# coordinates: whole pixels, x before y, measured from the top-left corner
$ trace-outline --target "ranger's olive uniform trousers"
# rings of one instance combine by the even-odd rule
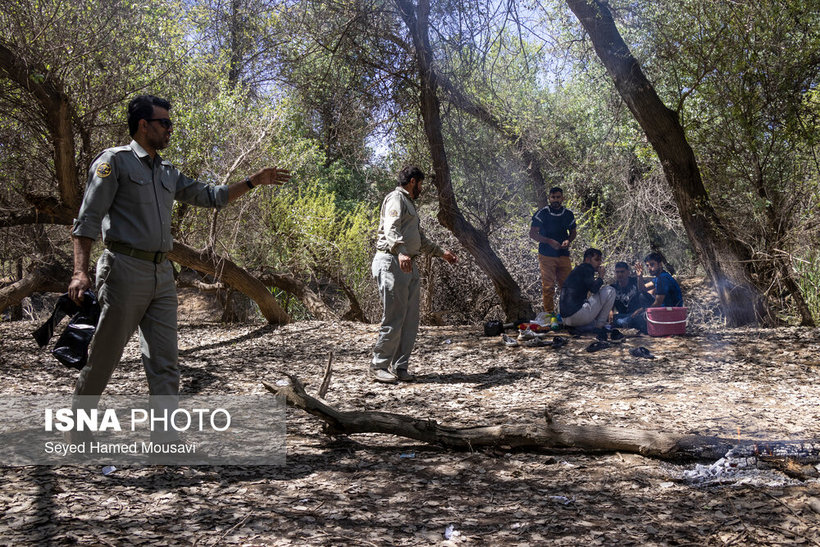
[[[179,373],[177,359],[177,298],[172,266],[168,259],[158,263],[105,250],[98,261],[96,274],[98,297],[101,308],[101,316],[92,342],[87,366],[80,372],[75,391],[76,396],[100,396],[105,389],[131,335],[139,328],[142,361],[152,396],[177,396],[179,387]]]
[[[372,368],[394,371],[401,369],[407,370],[410,356],[413,349],[419,325],[420,276],[414,260],[411,274],[401,270],[397,256],[379,250],[375,255],[372,264],[372,275],[376,278],[384,312],[378,339],[374,348]]]
[[[73,236],[95,240],[102,234],[107,247],[97,264],[97,288],[101,314],[90,349],[89,358],[76,383],[74,405],[93,409],[109,381],[127,342],[135,330],[139,329],[142,360],[148,382],[152,409],[168,411],[177,408],[179,381],[177,358],[177,299],[172,265],[163,255],[174,247],[171,229],[174,200],[193,205],[218,208],[229,203],[229,191],[226,185],[212,186],[187,177],[157,154],[151,155],[133,139],[129,145],[105,149],[92,164],[81,208],[74,222]],[[162,440],[162,436],[152,429],[152,440]]]

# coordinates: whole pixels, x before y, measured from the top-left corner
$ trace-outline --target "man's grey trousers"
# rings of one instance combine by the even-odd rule
[[[377,280],[380,297],[383,305],[383,317],[378,339],[374,348],[372,369],[385,369],[393,371],[401,369],[407,370],[410,356],[413,349],[419,325],[420,276],[414,260],[411,274],[401,271],[397,256],[377,250],[372,263],[372,275]]]
[[[616,290],[612,287],[607,285],[600,288],[598,293],[590,295],[584,303],[580,310],[568,317],[563,317],[563,322],[565,326],[582,327],[592,325],[596,328],[600,328],[606,325],[608,321],[608,315],[614,304],[616,296]]]
[[[101,313],[96,332],[91,344],[88,364],[80,371],[75,390],[75,396],[98,396],[102,394],[122,355],[124,347],[135,330],[139,328],[142,360],[151,396],[177,396],[179,389],[179,372],[177,358],[177,297],[171,262],[166,260],[159,264],[106,250],[98,260],[96,275],[98,299],[101,307]]]

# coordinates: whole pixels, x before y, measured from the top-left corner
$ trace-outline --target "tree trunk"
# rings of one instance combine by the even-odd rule
[[[755,175],[752,180],[759,196],[767,202],[766,211],[767,224],[766,241],[771,245],[769,249],[775,249],[775,253],[768,260],[771,264],[771,277],[776,280],[779,276],[787,294],[791,296],[801,318],[800,326],[811,327],[815,326],[810,307],[804,298],[803,293],[794,275],[792,265],[792,257],[790,253],[783,252],[777,249],[786,241],[790,225],[789,214],[784,211],[781,206],[783,199],[776,190],[770,189],[765,180],[759,159],[755,153],[754,157]],[[764,271],[763,275],[769,273]]]
[[[238,266],[230,260],[207,253],[203,254],[175,240],[173,249],[168,253],[168,258],[182,265],[214,277],[242,292],[255,301],[266,320],[272,324],[286,324],[291,320],[263,283]]]
[[[235,89],[240,79],[242,68],[242,58],[243,48],[242,46],[244,30],[240,21],[242,17],[240,13],[242,6],[240,0],[231,0],[229,9],[230,33],[230,57],[228,79],[230,89]]]
[[[427,283],[421,284],[424,288],[420,296],[420,316],[425,324],[439,324],[432,321],[433,307],[433,298],[435,291],[434,283],[433,258],[431,255],[426,255],[423,260],[423,267],[420,267],[420,273],[423,280],[426,275]]]
[[[54,146],[54,165],[57,185],[60,201],[48,210],[35,204],[40,215],[62,219],[67,218],[70,224],[74,213],[80,206],[81,197],[75,154],[74,128],[73,123],[74,113],[69,100],[63,90],[63,86],[49,70],[42,66],[26,62],[0,42],[0,69],[13,81],[31,94],[39,105],[42,118],[50,134],[50,141]],[[47,75],[46,79],[34,78],[35,74]]]
[[[345,320],[356,321],[364,323],[369,323],[369,320],[361,307],[357,297],[352,288],[351,289],[340,275],[336,276],[324,272],[337,284],[347,297],[350,307],[341,317]]]
[[[433,68],[433,55],[428,33],[429,0],[421,0],[416,8],[409,0],[396,0],[401,15],[412,37],[419,70],[421,89],[421,111],[432,160],[435,177],[433,181],[438,191],[439,208],[438,219],[441,224],[452,232],[463,246],[472,254],[481,270],[490,278],[499,297],[508,321],[532,318],[533,312],[531,304],[523,295],[519,287],[491,247],[486,234],[476,229],[465,219],[457,204],[451,182],[450,171],[441,128],[440,105],[437,95],[437,75]]]
[[[336,313],[324,302],[320,296],[313,291],[305,284],[293,276],[285,274],[280,274],[266,273],[256,277],[267,286],[273,286],[285,291],[293,295],[300,300],[300,301],[316,319],[324,321],[334,321],[339,319]]]
[[[167,256],[175,262],[205,274],[211,275],[253,299],[268,322],[274,324],[287,324],[290,320],[263,283],[228,259],[217,257],[211,254],[203,254],[175,240],[173,250]],[[71,277],[70,271],[61,265],[54,264],[36,268],[21,280],[0,289],[0,313],[8,307],[19,304],[24,298],[35,292],[65,292]],[[283,290],[297,289],[298,282],[283,284]],[[321,309],[315,312],[306,304],[309,310],[320,318],[327,317]],[[321,302],[325,309],[329,308]]]
[[[362,309],[357,297],[352,288],[346,282],[343,275],[336,270],[322,266],[323,262],[313,252],[307,249],[314,261],[313,268],[318,272],[326,276],[342,290],[348,299],[350,308],[343,314],[342,319],[347,320],[369,323],[369,320]]]
[[[274,395],[284,397],[289,405],[312,414],[325,422],[324,433],[328,435],[346,435],[358,433],[379,433],[400,436],[453,449],[470,450],[480,447],[495,447],[507,449],[551,450],[572,449],[588,452],[624,452],[673,461],[698,460],[719,460],[731,449],[736,456],[760,457],[768,462],[781,461],[794,461],[808,464],[820,462],[820,444],[800,441],[783,441],[765,442],[694,435],[679,435],[655,431],[603,426],[577,426],[554,423],[547,414],[543,423],[520,423],[456,428],[438,424],[435,420],[378,411],[341,411],[307,394],[298,379],[291,375],[288,385],[275,385],[262,381],[265,388]]]
[[[749,269],[750,254],[743,244],[729,234],[712,207],[701,177],[694,153],[688,143],[676,113],[664,105],[619,34],[611,14],[607,7],[597,0],[566,0],[569,6],[589,34],[597,54],[614,80],[615,86],[646,134],[647,138],[657,153],[677,206],[689,240],[717,291],[728,326],[734,326],[754,323],[767,317],[767,311],[763,297],[751,280]]]
[[[23,308],[21,302],[14,305],[10,306],[10,317],[11,321],[18,321],[22,320],[23,316]],[[16,265],[16,275],[17,279],[23,279],[24,275],[23,263],[22,259],[18,259]]]
[[[802,291],[798,283],[795,279],[790,262],[790,256],[784,257],[774,257],[775,266],[782,279],[782,282],[786,290],[787,294],[793,298],[795,307],[797,308],[801,318],[800,326],[807,327],[816,327],[811,310],[803,295]]]
[[[66,292],[71,275],[69,270],[58,264],[51,264],[35,268],[20,280],[0,289],[0,313],[11,306],[15,306],[21,303],[23,299],[35,292]]]

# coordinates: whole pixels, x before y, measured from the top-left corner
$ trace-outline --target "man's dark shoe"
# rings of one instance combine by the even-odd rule
[[[613,341],[619,341],[624,340],[625,336],[620,330],[616,329],[612,329],[610,332],[610,340]]]
[[[600,328],[595,330],[596,339],[599,341],[607,341],[607,330],[603,328]]]
[[[386,369],[372,369],[371,367],[370,372],[371,378],[376,382],[392,384],[396,384],[398,381],[396,375]]]
[[[408,372],[408,370],[403,368],[394,370],[395,377],[400,381],[405,382],[412,382],[416,380],[416,376]]]
[[[599,340],[589,345],[586,349],[587,352],[595,352],[612,347],[612,345],[608,342]]]

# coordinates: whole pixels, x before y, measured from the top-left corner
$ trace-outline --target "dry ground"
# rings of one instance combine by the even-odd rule
[[[280,467],[125,467],[106,477],[94,466],[7,467],[0,470],[0,544],[68,544],[417,545],[444,543],[447,529],[453,531],[445,544],[620,545],[750,545],[819,544],[820,531],[820,482],[799,482],[774,471],[756,470],[717,482],[690,484],[682,476],[696,464],[678,465],[628,454],[532,453],[490,450],[455,452],[379,434],[326,439],[314,417],[288,409],[287,463]],[[343,409],[376,409],[432,418],[447,424],[466,425],[542,420],[546,406],[561,421],[768,440],[820,439],[820,342],[817,329],[722,329],[671,339],[628,338],[621,347],[588,354],[584,349],[590,339],[573,339],[565,349],[505,348],[498,340],[480,337],[480,327],[433,327],[421,329],[413,365],[418,383],[390,386],[370,383],[365,373],[378,325],[308,322],[279,328],[182,323],[180,333],[183,392],[218,394],[264,393],[260,380],[276,381],[289,371],[310,384],[307,391],[316,393],[330,351],[334,353],[333,375],[326,401]],[[29,334],[35,323],[0,323],[0,368],[3,394],[71,393],[76,372],[61,367],[45,352],[38,351]],[[108,388],[115,393],[145,393],[146,387],[134,339]],[[645,346],[659,357],[652,361],[630,357],[628,347]]]

